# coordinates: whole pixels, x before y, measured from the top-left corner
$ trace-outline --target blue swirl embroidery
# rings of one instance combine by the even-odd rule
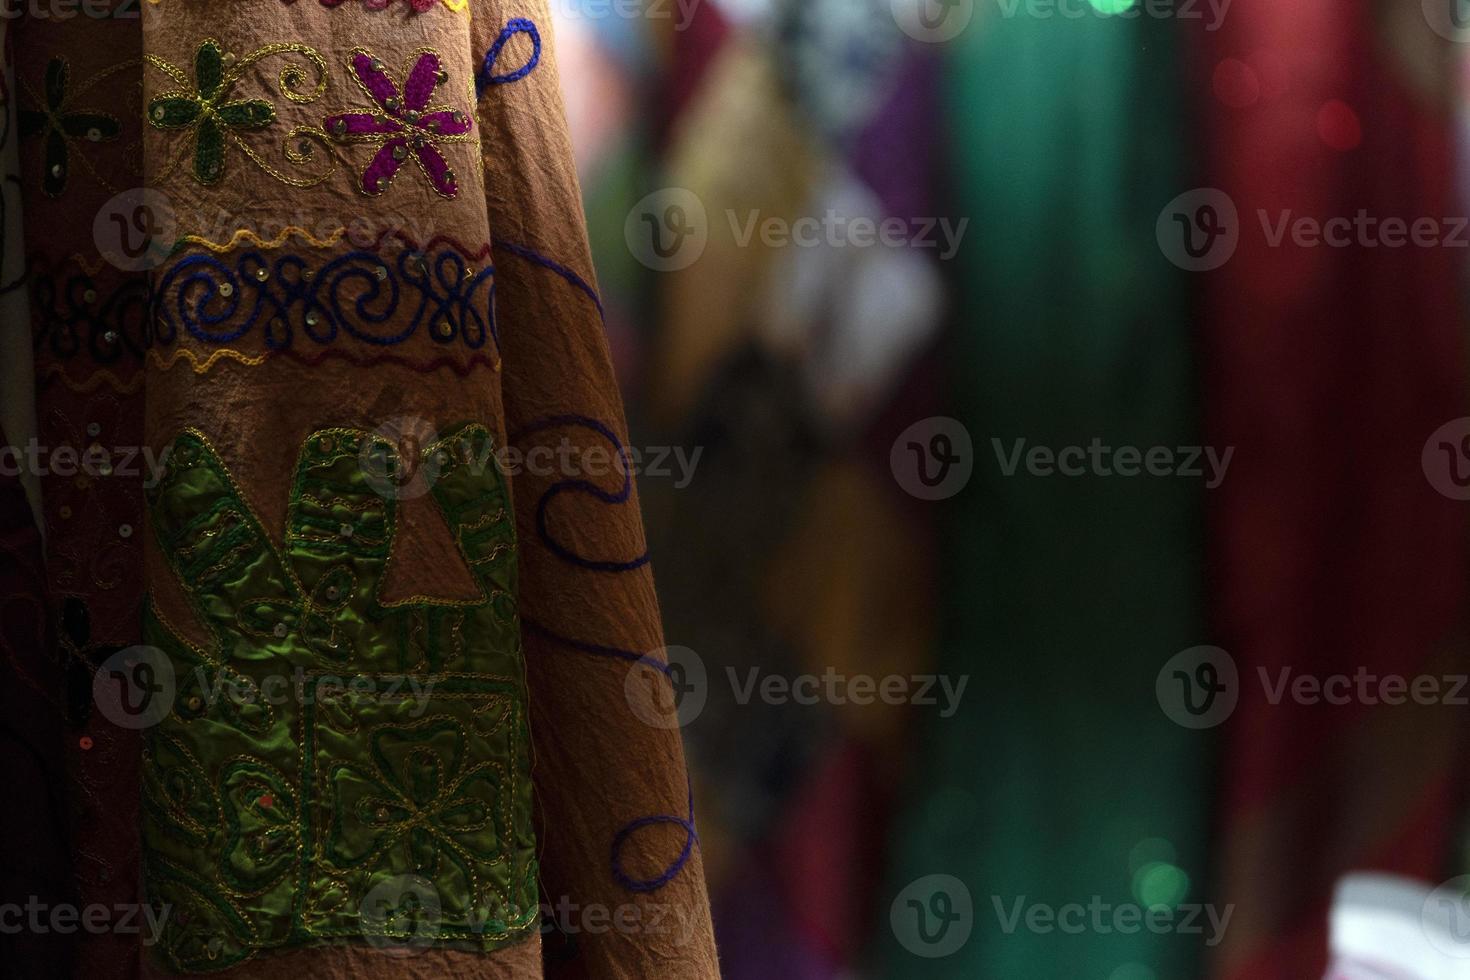
[[[409,251],[400,252],[395,260],[364,251],[349,252],[313,271],[301,257],[287,254],[270,263],[260,251],[242,253],[232,268],[210,255],[195,254],[176,263],[160,281],[155,293],[157,341],[169,344],[176,335],[175,316],[191,336],[206,343],[224,344],[244,337],[264,320],[264,344],[271,349],[291,348],[298,329],[317,344],[331,344],[342,331],[363,342],[387,347],[406,341],[428,322],[431,339],[444,345],[459,339],[470,349],[483,348],[487,334],[499,345],[494,319],[494,268],[473,269],[457,251],[445,250],[432,255]],[[401,329],[385,334],[370,328],[403,317],[403,294],[417,304]],[[353,283],[361,287],[354,296],[349,293]]]
[[[96,280],[84,274],[65,275],[52,272],[40,260],[33,260],[28,276],[36,349],[46,349],[55,359],[67,361],[85,352],[98,365],[114,365],[124,361],[137,362],[149,346],[152,299],[146,280],[141,277],[129,277],[114,283],[104,296]]]

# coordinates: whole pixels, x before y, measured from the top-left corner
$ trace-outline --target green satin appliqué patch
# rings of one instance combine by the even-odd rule
[[[380,594],[396,539],[399,487],[390,477],[399,461],[392,444],[368,432],[332,428],[309,436],[298,460],[282,547],[273,544],[208,440],[192,428],[174,440],[163,477],[149,495],[151,519],[165,554],[213,642],[196,647],[149,609],[146,642],[167,654],[175,680],[174,711],[147,732],[143,786],[145,874],[150,902],[170,908],[159,949],[181,971],[221,970],[264,949],[332,941],[456,945],[489,950],[527,937],[539,919],[528,736],[516,591],[515,522],[487,429],[470,423],[425,448],[426,486],[481,594],[468,600],[418,597],[389,604]]]

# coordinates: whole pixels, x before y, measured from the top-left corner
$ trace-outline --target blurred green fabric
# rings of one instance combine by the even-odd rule
[[[1097,930],[1091,909],[1202,901],[1212,740],[1170,722],[1155,699],[1155,677],[1173,654],[1210,641],[1202,621],[1202,479],[1177,476],[1042,476],[1003,472],[1020,439],[1032,446],[1181,447],[1199,444],[1187,281],[1159,250],[1154,225],[1164,204],[1190,187],[1175,24],[1147,17],[998,15],[1002,8],[982,3],[965,34],[946,45],[952,213],[972,219],[954,273],[964,318],[952,326],[950,394],[974,441],[975,473],[966,490],[946,505],[941,673],[972,675],[965,701],[954,718],[925,717],[910,810],[898,824],[889,900],[922,875],[950,874],[965,882],[973,901],[974,929],[964,947],[942,959],[921,959],[887,928],[879,963],[884,976],[1000,980],[1177,980],[1194,975],[1211,928],[1202,914],[1203,936],[1113,930],[1110,910]],[[1024,914],[1035,904],[1059,911],[1070,903],[1086,907],[1081,934],[1029,929]]]

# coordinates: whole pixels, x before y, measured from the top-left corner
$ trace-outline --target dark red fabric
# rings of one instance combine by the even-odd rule
[[[47,605],[41,542],[27,499],[15,478],[0,475],[0,754],[5,760],[7,802],[0,810],[0,903],[18,905],[28,918],[30,906],[47,909],[76,902],[66,838],[65,765],[62,752],[64,733],[59,697],[62,688]],[[36,980],[70,977],[74,959],[75,937],[29,928],[0,930],[0,974]]]
[[[1460,289],[1463,249],[1297,246],[1289,238],[1272,248],[1258,211],[1274,226],[1285,210],[1295,217],[1447,218],[1464,212],[1455,195],[1450,101],[1412,88],[1369,4],[1356,0],[1298,0],[1233,6],[1220,31],[1197,33],[1197,112],[1205,150],[1205,183],[1231,194],[1242,222],[1239,249],[1223,268],[1203,275],[1202,361],[1207,442],[1236,450],[1227,480],[1209,496],[1210,591],[1217,642],[1233,654],[1241,675],[1242,701],[1224,731],[1222,838],[1217,851],[1221,901],[1236,904],[1235,919],[1216,955],[1214,976],[1231,980],[1299,980],[1322,975],[1327,951],[1327,913],[1334,881],[1349,869],[1378,868],[1441,881],[1451,851],[1459,773],[1453,761],[1453,708],[1270,704],[1260,670],[1276,682],[1284,666],[1299,674],[1437,674],[1465,668],[1449,651],[1467,597],[1466,507],[1435,492],[1419,464],[1422,445],[1442,424],[1470,413]]]

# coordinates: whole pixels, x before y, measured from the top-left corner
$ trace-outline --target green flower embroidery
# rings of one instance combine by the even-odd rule
[[[499,763],[469,760],[464,731],[447,719],[431,719],[424,724],[383,726],[371,733],[371,766],[348,762],[338,763],[327,773],[331,784],[333,823],[328,839],[328,855],[337,866],[354,867],[386,854],[392,867],[406,869],[438,883],[441,896],[484,897],[474,868],[495,864],[511,834],[507,794]],[[469,908],[450,909],[463,913]]]
[[[148,120],[156,128],[166,130],[195,128],[194,176],[202,185],[218,183],[223,174],[226,136],[233,130],[254,130],[266,127],[275,122],[275,108],[270,102],[260,99],[225,101],[239,76],[238,69],[225,71],[225,56],[218,41],[211,39],[202,42],[195,55],[193,92],[170,91],[156,97],[149,103]],[[158,65],[182,83],[188,81],[177,68]]]
[[[52,197],[58,197],[65,188],[71,164],[70,157],[72,141],[80,139],[95,143],[115,140],[120,133],[121,125],[115,117],[96,110],[74,107],[73,102],[77,94],[69,91],[69,64],[64,58],[54,58],[48,63],[45,76],[44,109],[23,109],[18,112],[19,131],[23,137],[44,136],[42,183],[44,193]]]

